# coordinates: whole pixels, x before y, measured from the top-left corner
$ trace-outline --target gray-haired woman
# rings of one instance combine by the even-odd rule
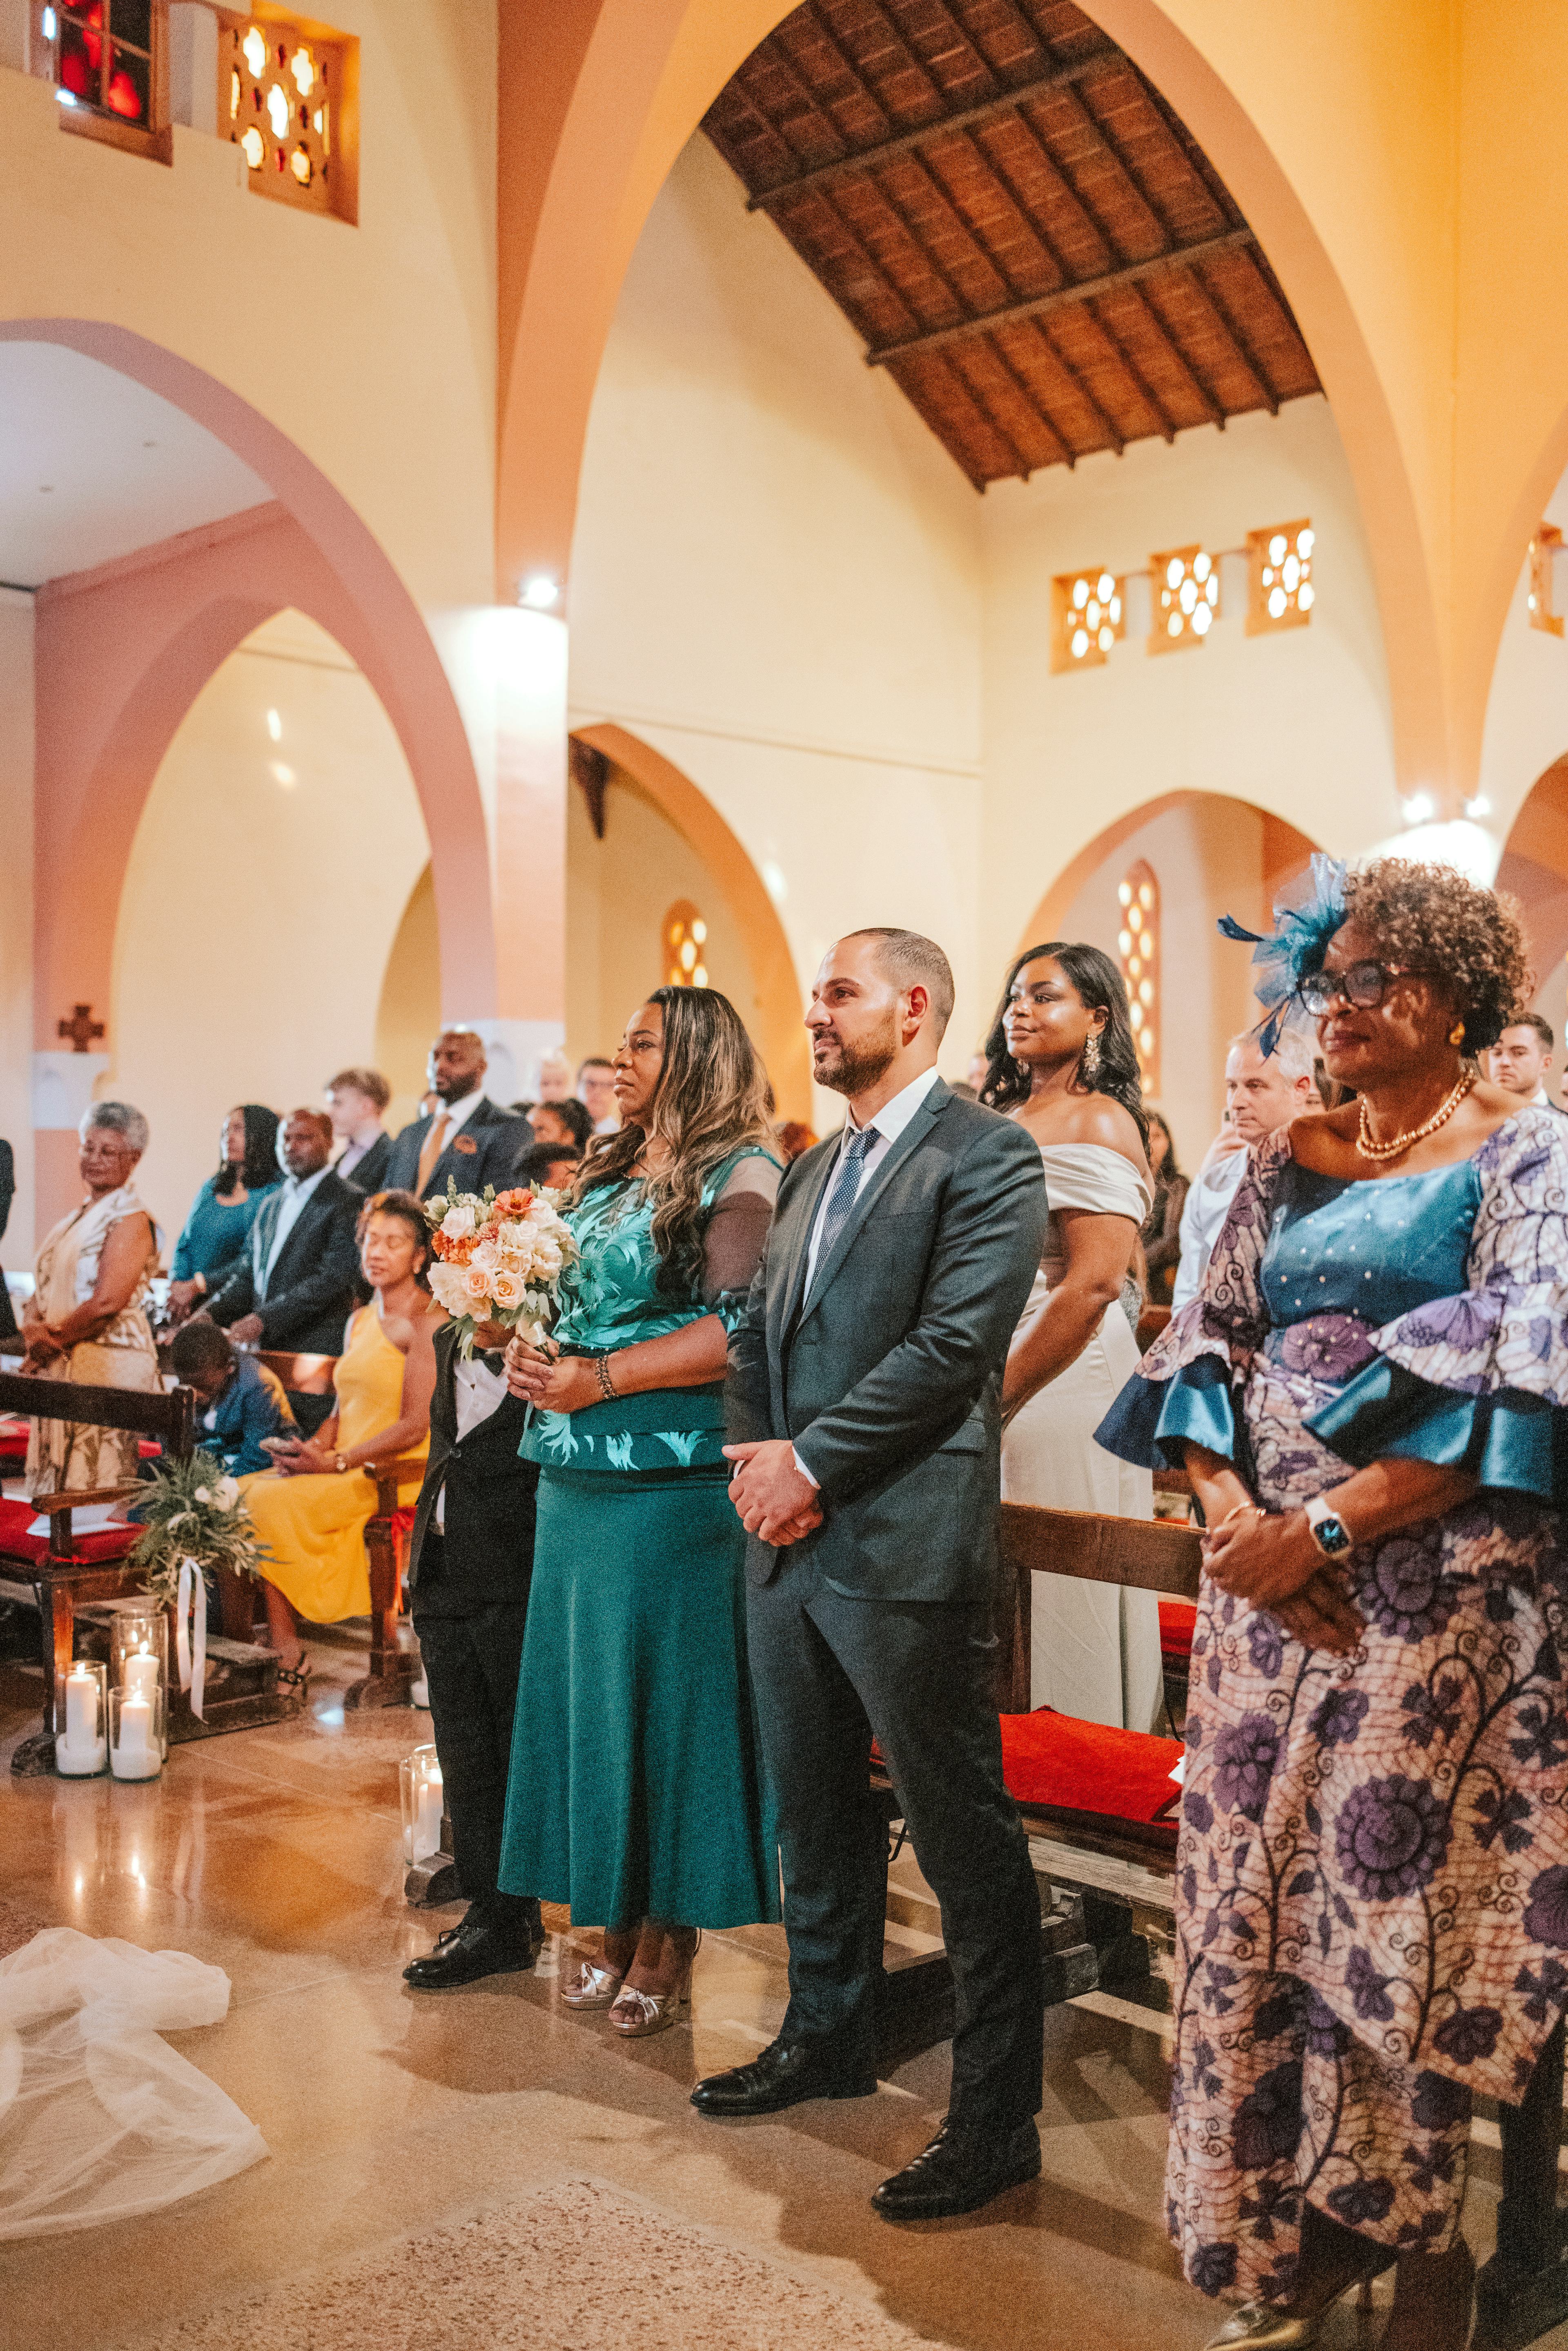
[[[78,1165],[88,1196],[47,1235],[36,1260],[36,1290],[24,1314],[25,1373],[78,1384],[156,1391],[160,1385],[156,1350],[144,1303],[158,1260],[159,1235],[152,1218],[133,1187],[134,1171],[150,1138],[146,1118],[130,1104],[107,1102],[91,1104],[81,1122]],[[47,1419],[33,1423],[26,1466],[27,1490],[35,1496],[68,1489],[95,1489],[128,1482],[137,1475],[138,1438],[131,1433]]]

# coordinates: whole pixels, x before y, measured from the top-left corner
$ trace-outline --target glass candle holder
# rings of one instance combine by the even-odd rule
[[[93,1776],[104,1771],[108,1759],[107,1668],[99,1660],[80,1659],[67,1671],[56,1674],[54,1711],[56,1771],[61,1776]]]
[[[116,1602],[113,1605],[110,1664],[110,1687],[150,1697],[160,1692],[164,1700],[161,1712],[161,1756],[166,1761],[167,1749],[169,1617],[162,1603],[144,1595]]]
[[[443,1777],[434,1745],[420,1745],[400,1762],[400,1792],[405,1863],[409,1865],[439,1851],[444,1803]]]
[[[165,1750],[165,1694],[161,1686],[145,1694],[140,1687],[109,1689],[109,1757],[111,1775],[120,1781],[144,1781],[160,1776]]]

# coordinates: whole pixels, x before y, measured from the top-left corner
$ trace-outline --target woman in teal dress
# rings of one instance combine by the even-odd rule
[[[622,1126],[595,1144],[568,1212],[579,1252],[561,1280],[561,1311],[545,1350],[515,1340],[507,1356],[509,1385],[534,1407],[521,1450],[540,1466],[534,1564],[516,1716],[500,1886],[570,1907],[575,1923],[602,1923],[603,1949],[564,1989],[570,2006],[608,2009],[611,2027],[630,2037],[673,2024],[686,1997],[699,1929],[779,1919],[778,1863],[763,1787],[746,1661],[742,1528],[728,1497],[722,1399],[728,1335],[761,1256],[779,1181],[766,1074],[734,1007],[713,989],[662,987],[634,1015],[612,1065]]]
[[[245,1104],[227,1113],[220,1138],[220,1167],[199,1191],[178,1240],[172,1263],[169,1307],[172,1320],[180,1323],[201,1306],[204,1298],[220,1289],[246,1250],[254,1220],[263,1201],[282,1178],[276,1151],[278,1117],[265,1105]]]

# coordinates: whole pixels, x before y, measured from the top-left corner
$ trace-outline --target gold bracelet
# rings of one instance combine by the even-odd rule
[[[616,1400],[618,1393],[614,1387],[609,1371],[610,1355],[606,1353],[594,1356],[595,1375],[604,1402]]]
[[[1228,1524],[1235,1518],[1241,1515],[1251,1515],[1265,1516],[1270,1514],[1263,1506],[1249,1502],[1235,1505],[1218,1524],[1215,1531]]]

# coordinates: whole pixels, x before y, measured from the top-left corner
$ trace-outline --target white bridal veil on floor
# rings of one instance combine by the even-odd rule
[[[260,2133],[225,2093],[159,2037],[161,2033],[219,2022],[227,2012],[231,1985],[223,1971],[178,1951],[151,1952],[118,1938],[94,1938],[73,1929],[51,1928],[0,1962],[0,2240],[68,2231],[152,2211],[232,2176],[268,2153]]]

